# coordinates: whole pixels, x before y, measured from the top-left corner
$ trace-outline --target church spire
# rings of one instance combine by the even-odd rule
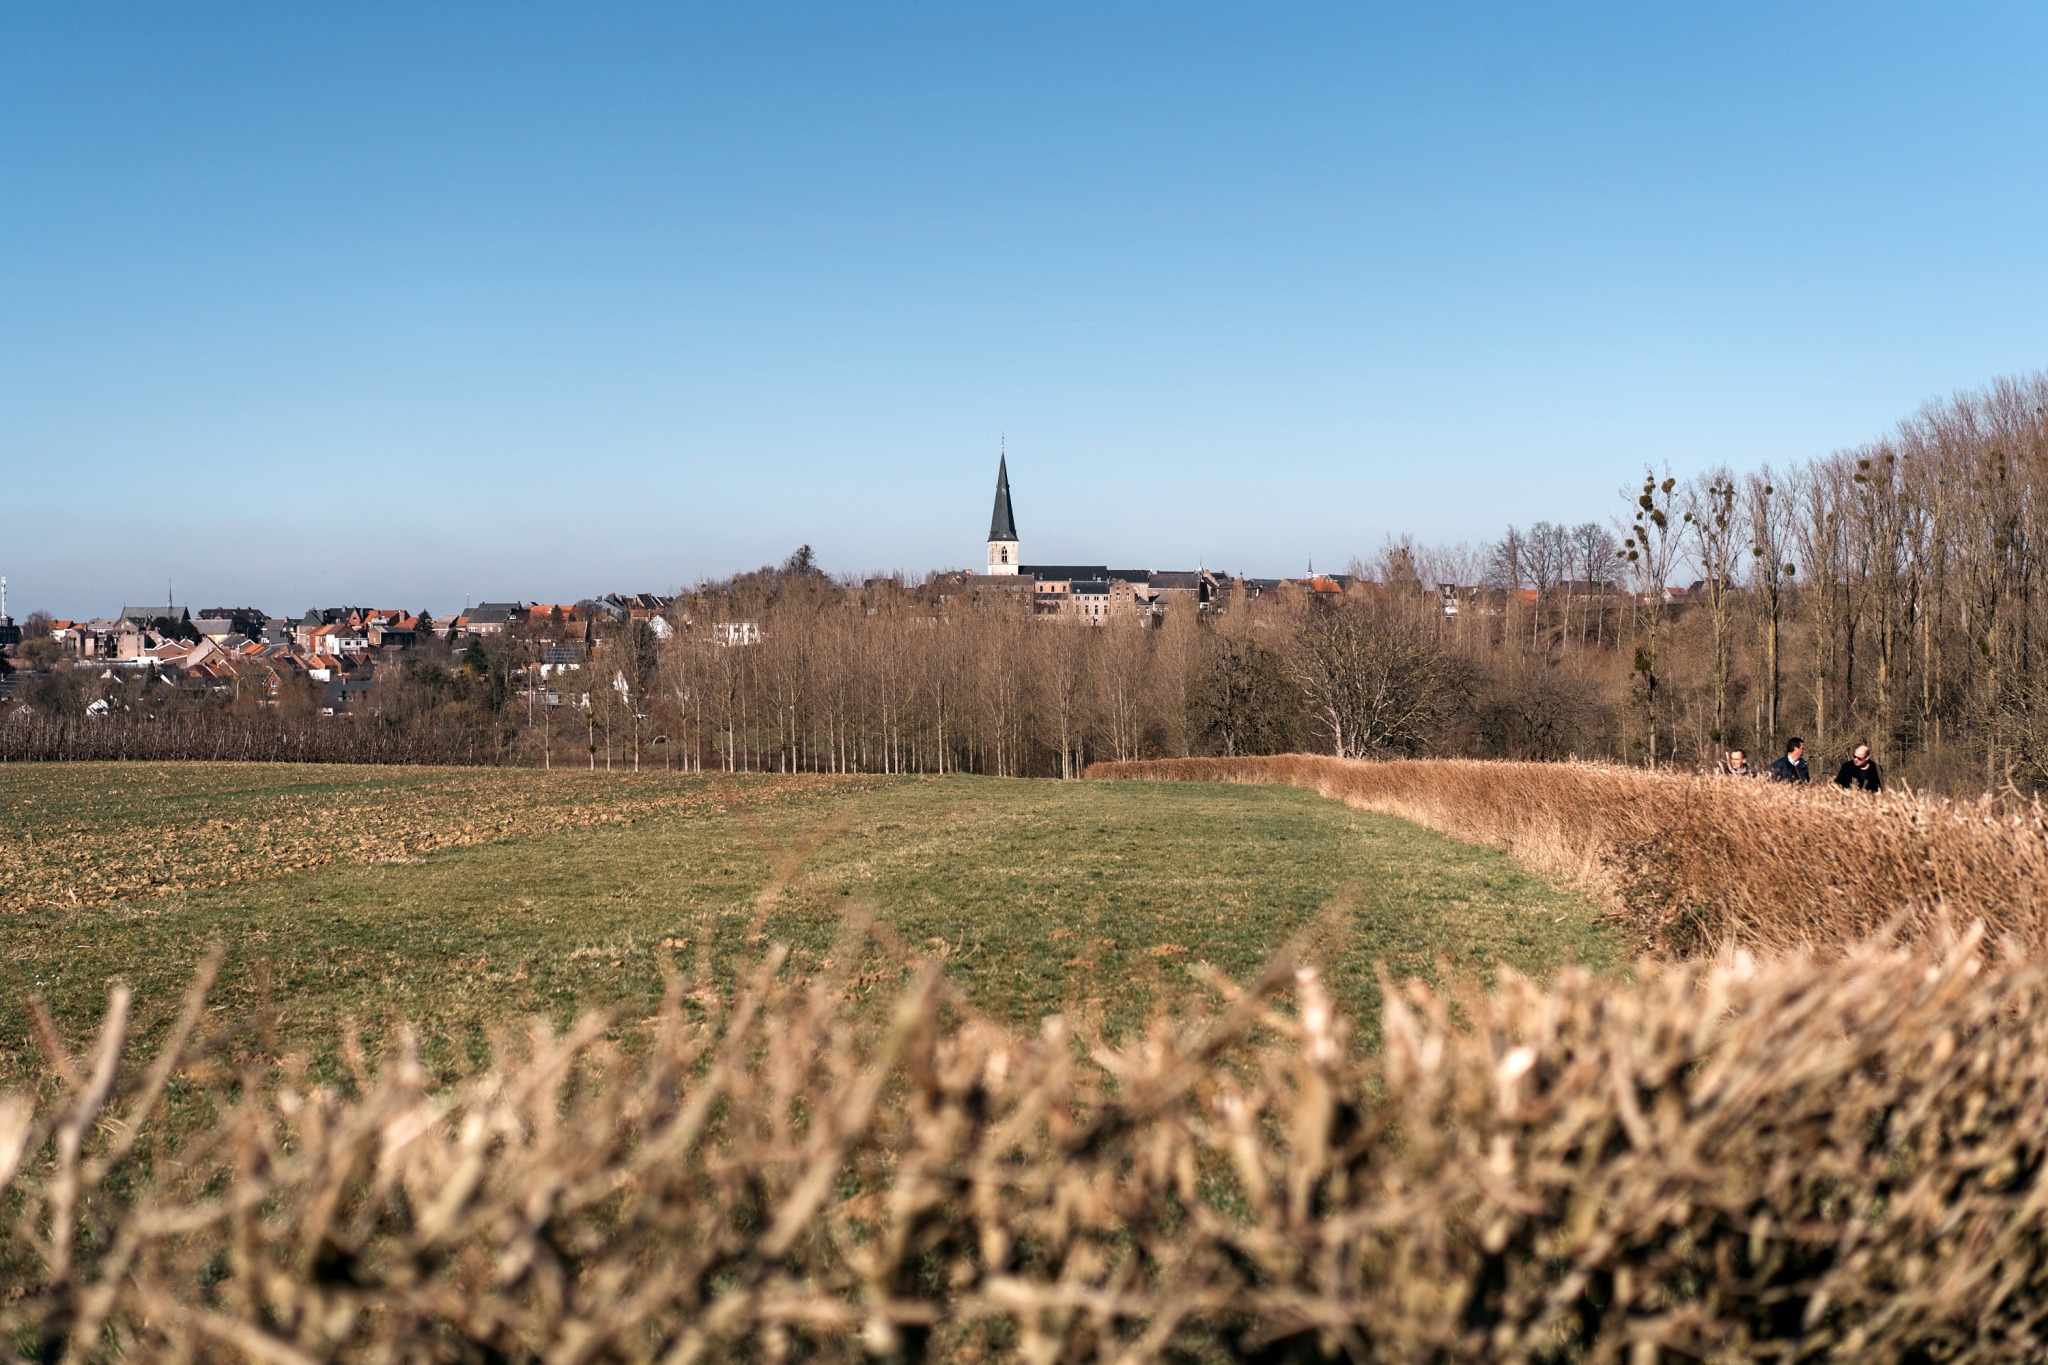
[[[1005,450],[999,454],[998,479],[987,547],[987,572],[992,575],[1014,575],[1018,573],[1019,553],[1019,540],[1015,524],[1008,481]]]
[[[1005,453],[999,457],[999,469],[991,525],[988,540],[993,541],[1017,541],[1018,537],[1015,525],[1008,481]]]

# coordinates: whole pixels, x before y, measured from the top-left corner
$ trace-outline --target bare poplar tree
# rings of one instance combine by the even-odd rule
[[[1746,522],[1751,542],[1752,578],[1755,585],[1761,643],[1759,737],[1774,744],[1779,737],[1782,636],[1787,596],[1796,578],[1797,567],[1789,558],[1791,499],[1776,486],[1768,464],[1744,479]]]
[[[1158,627],[1153,656],[1153,718],[1161,747],[1168,756],[1185,757],[1191,753],[1188,716],[1191,689],[1203,658],[1206,626],[1199,618],[1199,606],[1189,597],[1178,594],[1170,599]]]
[[[1641,676],[1648,763],[1655,768],[1659,752],[1658,644],[1665,615],[1665,596],[1680,544],[1671,517],[1676,479],[1668,474],[1660,481],[1654,471],[1647,471],[1641,489],[1632,496],[1632,517],[1624,526],[1624,541],[1617,555],[1628,568],[1635,592],[1637,626],[1641,641],[1634,654],[1634,672]]]
[[[1078,777],[1083,760],[1085,691],[1097,628],[1081,622],[1062,619],[1041,623],[1034,633],[1031,674],[1033,703],[1039,722],[1039,737],[1045,747],[1058,753],[1058,774],[1063,780]]]
[[[1725,467],[1705,472],[1689,482],[1684,493],[1683,521],[1700,568],[1713,637],[1712,672],[1712,728],[1708,737],[1718,746],[1726,746],[1730,733],[1728,712],[1731,669],[1732,590],[1738,563],[1737,550],[1743,536],[1734,477]]]
[[[1839,456],[1815,462],[1802,472],[1796,533],[1801,561],[1805,569],[1809,612],[1812,621],[1813,727],[1816,739],[1824,743],[1832,737],[1831,722],[1836,718],[1836,691],[1841,682],[1842,635],[1847,612],[1845,490],[1848,480]]]
[[[1897,732],[1901,629],[1913,606],[1907,599],[1909,546],[1917,535],[1919,516],[1902,486],[1896,451],[1883,444],[1858,458],[1852,478],[1855,514],[1851,544],[1863,616],[1869,623],[1875,666],[1874,730],[1872,737],[1882,757],[1890,759]]]
[[[1140,758],[1154,633],[1137,619],[1115,618],[1096,631],[1088,688],[1094,697],[1096,728],[1116,760]]]

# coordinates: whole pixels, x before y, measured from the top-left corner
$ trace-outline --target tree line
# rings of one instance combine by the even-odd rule
[[[787,566],[704,587],[685,601],[691,622],[756,622],[758,646],[728,647],[715,630],[687,629],[647,655],[641,690],[695,761],[733,767],[1072,775],[1090,758],[1313,751],[1353,756],[1431,753],[1709,768],[1736,746],[1767,760],[1795,733],[1830,760],[1868,741],[1893,779],[1951,791],[2048,785],[2048,597],[2041,582],[2048,461],[2048,375],[2031,375],[1928,404],[1878,439],[1782,469],[1718,465],[1681,477],[1654,466],[1623,487],[1607,517],[1514,529],[1477,547],[1387,543],[1334,593],[1290,584],[1259,594],[1228,592],[1213,613],[1176,602],[1153,629],[1128,618],[1097,626],[1032,618],[1028,604],[996,589],[937,596],[890,579],[843,585]]]
[[[1436,754],[1708,767],[1734,746],[1765,758],[1795,732],[1826,758],[1868,741],[1893,778],[1956,791],[2048,785],[2044,483],[2048,483],[2048,376],[2035,374],[1927,405],[1879,439],[1784,469],[1715,466],[1683,477],[1653,466],[1580,522],[1515,527],[1475,547],[1390,542],[1339,580],[1227,591],[1210,609],[1176,599],[1155,619],[1128,616],[1097,625],[1034,613],[1028,586],[955,577],[831,579],[801,550],[784,564],[701,586],[677,598],[665,638],[642,619],[603,625],[583,668],[541,670],[537,628],[455,645],[432,639],[380,674],[374,702],[345,717],[314,717],[312,692],[290,692],[270,709],[300,725],[337,723],[365,736],[362,752],[444,761],[689,769],[1074,776],[1093,759],[1314,751],[1349,756]],[[209,715],[252,717],[253,699],[196,695],[159,681],[42,679],[24,691],[48,752],[94,690],[125,689],[111,710],[139,726],[161,715],[196,734]],[[0,725],[0,756],[29,756]],[[350,745],[329,740],[296,748],[340,755]],[[269,730],[243,724],[238,748]]]

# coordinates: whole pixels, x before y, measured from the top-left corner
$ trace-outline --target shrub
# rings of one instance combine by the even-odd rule
[[[349,719],[263,715],[86,716],[75,670],[38,676],[22,696],[27,705],[0,711],[0,762],[129,761],[241,761],[400,764],[462,764],[491,761],[499,755],[491,734],[442,734],[425,727],[402,728]],[[309,709],[316,703],[317,693],[305,699]]]
[[[1437,760],[1370,762],[1294,755],[1273,758],[1195,759],[1093,764],[1090,778],[1281,783],[1303,787],[1352,806],[1399,816],[1460,839],[1494,845],[1547,872],[1582,882],[1606,897],[1641,949],[1671,956],[1695,956],[1730,943],[1754,949],[1837,948],[1888,928],[1908,938],[1924,937],[1943,916],[1986,924],[1992,944],[2031,954],[2048,953],[2048,814],[2038,802],[2008,808],[1907,794],[1868,795],[1595,765]]]
[[[403,1039],[375,1066],[354,1050],[350,1083],[317,1085],[291,1059],[265,1066],[248,1057],[262,1030],[202,1037],[204,978],[150,1065],[126,1063],[127,997],[117,990],[97,1044],[75,1059],[48,1029],[53,1099],[0,1099],[0,1192],[13,1216],[0,1233],[0,1344],[37,1358],[459,1361],[852,1358],[1526,1360],[1678,1357],[2040,1360],[2048,1311],[2048,977],[2038,965],[1994,964],[1967,938],[1940,948],[1861,945],[1840,958],[1646,965],[1632,981],[1569,972],[1547,987],[1508,975],[1494,992],[1388,991],[1382,1050],[1356,1049],[1310,970],[1279,962],[1249,991],[1215,980],[1213,1002],[1119,1047],[1079,1048],[1057,1019],[1022,1037],[968,1014],[931,968],[880,1017],[852,1009],[836,981],[790,981],[772,952],[730,1001],[674,976],[658,1016],[616,1038],[594,1017],[560,1035],[538,1025],[471,1079],[436,1084]],[[167,1139],[161,1106],[179,1085],[212,1094],[218,1125]]]

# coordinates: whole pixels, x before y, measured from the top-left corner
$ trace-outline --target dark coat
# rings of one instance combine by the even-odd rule
[[[1788,755],[1775,760],[1769,771],[1770,777],[1773,781],[1804,784],[1810,782],[1810,773],[1809,766],[1803,758],[1795,760]]]
[[[1844,760],[1834,780],[1834,785],[1841,788],[1861,790],[1874,793],[1881,790],[1881,776],[1877,765],[1874,760],[1860,769],[1852,760]]]

